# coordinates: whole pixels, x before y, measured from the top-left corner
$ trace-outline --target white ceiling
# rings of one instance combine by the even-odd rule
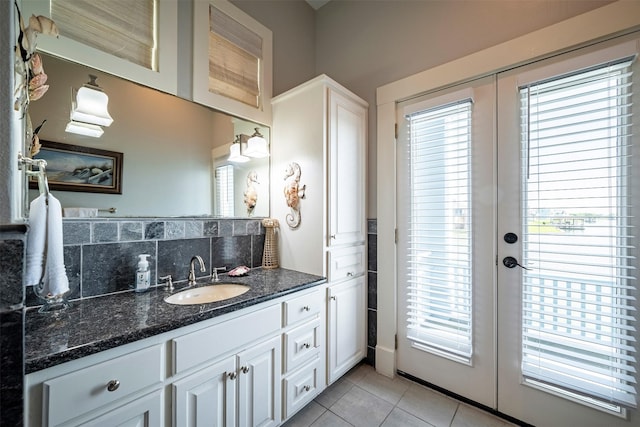
[[[317,10],[324,5],[330,1],[331,0],[305,0],[316,10]]]

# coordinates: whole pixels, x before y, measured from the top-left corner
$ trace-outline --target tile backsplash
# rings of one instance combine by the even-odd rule
[[[377,344],[377,219],[368,219],[368,269],[368,280],[367,335],[368,339],[367,354],[367,362],[375,367],[375,348]]]
[[[206,273],[197,272],[196,277],[209,276],[213,267],[224,267],[228,270],[239,265],[251,267],[261,267],[265,233],[259,219],[167,218],[133,218],[111,219],[97,218],[93,219],[64,219],[63,224],[65,265],[71,288],[70,300],[99,296],[133,289],[135,282],[135,273],[139,254],[150,254],[151,285],[163,284],[159,277],[171,275],[174,283],[187,280],[190,259],[195,255],[202,256],[207,269]],[[41,305],[32,289],[27,289],[27,306]]]

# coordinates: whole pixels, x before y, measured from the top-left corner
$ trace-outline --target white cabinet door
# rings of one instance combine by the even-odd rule
[[[366,123],[367,110],[362,105],[334,90],[329,89],[328,95],[329,109],[329,174],[328,219],[329,237],[327,245],[331,246],[364,242],[365,236],[365,216],[364,205],[365,199]]]
[[[199,371],[173,384],[174,421],[173,425],[177,427],[214,426],[235,426],[236,414],[236,393],[237,375],[234,355],[214,365]]]
[[[328,368],[328,383],[332,383],[364,358],[366,349],[365,334],[365,291],[366,283],[363,275],[328,288]]]
[[[238,361],[239,398],[238,402],[239,412],[239,426],[276,426],[280,423],[281,403],[281,336],[272,339],[255,346],[237,355]]]

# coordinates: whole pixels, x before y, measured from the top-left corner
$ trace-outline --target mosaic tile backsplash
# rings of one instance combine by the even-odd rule
[[[260,219],[216,219],[206,218],[137,219],[133,218],[113,219],[91,219],[65,219],[63,223],[65,265],[71,288],[70,300],[99,296],[133,289],[135,282],[135,273],[139,254],[150,254],[151,285],[164,285],[160,277],[171,275],[174,283],[187,280],[190,259],[195,255],[201,256],[205,262],[207,273],[197,272],[196,277],[209,276],[213,267],[224,267],[228,270],[239,265],[245,265],[252,268],[261,266],[265,232]],[[27,289],[27,306],[41,305],[32,289]]]

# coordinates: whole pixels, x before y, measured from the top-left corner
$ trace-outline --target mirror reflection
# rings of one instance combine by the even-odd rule
[[[50,88],[42,98],[30,104],[30,113],[34,127],[46,120],[39,133],[40,140],[123,153],[121,194],[111,194],[68,191],[53,191],[64,208],[90,208],[98,210],[98,216],[139,217],[208,216],[241,217],[269,217],[269,157],[246,157],[247,161],[241,163],[229,160],[231,147],[236,140],[242,154],[247,153],[249,138],[257,132],[263,136],[268,148],[270,140],[270,128],[230,116],[201,105],[100,72],[81,65],[43,54],[43,64]],[[103,133],[99,138],[66,132],[77,90],[91,80],[90,75],[97,77],[92,81],[108,96],[108,111],[114,122],[102,127]],[[30,200],[36,196],[37,190],[30,190]],[[117,210],[115,214],[108,211],[113,208]]]

